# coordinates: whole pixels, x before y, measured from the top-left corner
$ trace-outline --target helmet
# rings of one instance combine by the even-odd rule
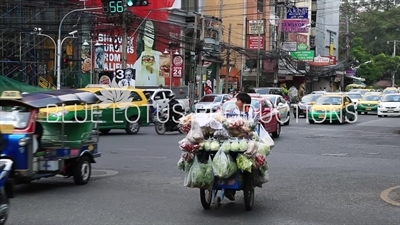
[[[175,95],[172,91],[168,96],[168,97],[170,100],[175,99]]]
[[[151,97],[151,93],[145,93],[146,98],[150,99],[149,98]]]

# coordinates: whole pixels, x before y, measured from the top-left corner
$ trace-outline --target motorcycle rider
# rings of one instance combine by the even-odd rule
[[[169,114],[169,121],[171,121],[170,125],[174,124],[174,126],[178,124],[176,123],[179,123],[179,119],[183,114],[184,111],[182,106],[180,104],[175,98],[175,94],[171,92],[168,96],[169,100],[168,104]]]
[[[147,98],[149,109],[148,114],[149,112],[150,119],[151,121],[149,122],[154,122],[153,119],[154,119],[154,115],[153,115],[155,111],[154,105],[153,104],[153,100],[151,98],[151,93],[147,93],[149,92],[145,93],[146,98]]]

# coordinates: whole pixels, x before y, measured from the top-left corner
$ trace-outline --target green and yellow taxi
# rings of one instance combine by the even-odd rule
[[[99,87],[89,87],[80,89],[78,90],[94,93],[100,100],[98,104],[100,109],[102,122],[99,127],[100,133],[106,134],[113,129],[124,129],[129,134],[135,134],[139,132],[140,127],[149,125],[150,120],[148,114],[149,110],[148,101],[142,89],[127,88]]]
[[[357,108],[357,113],[360,114],[365,113],[363,114],[373,113],[377,113],[379,102],[380,101],[382,97],[382,93],[376,92],[372,92],[365,95],[359,100]]]
[[[309,110],[307,115],[309,123],[337,122],[342,123],[354,121],[356,120],[356,114],[357,114],[355,106],[352,101],[349,97],[341,93],[328,93],[330,94],[325,94],[319,97],[316,101],[311,103],[311,109]]]

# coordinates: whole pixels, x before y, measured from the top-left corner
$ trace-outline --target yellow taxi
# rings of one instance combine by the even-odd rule
[[[384,95],[389,94],[393,94],[400,93],[400,90],[397,88],[393,87],[389,87],[385,89],[384,88],[383,93]]]
[[[371,113],[377,113],[379,103],[382,98],[382,93],[378,92],[370,92],[362,97],[358,102],[357,111],[358,114],[362,114],[362,113],[366,114]]]
[[[347,96],[342,93],[328,93],[319,97],[316,101],[311,103],[311,109],[309,110],[307,115],[309,123],[313,124],[314,123],[333,122],[337,122],[342,123],[355,121],[357,112],[356,113],[356,108],[351,99]]]

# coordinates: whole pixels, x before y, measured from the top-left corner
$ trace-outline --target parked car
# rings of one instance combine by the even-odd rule
[[[322,94],[310,94],[303,96],[300,101],[297,105],[294,105],[293,113],[295,118],[302,116],[306,116],[308,111],[311,106],[311,103],[316,101]]]
[[[168,104],[169,100],[168,97],[172,90],[168,89],[143,89],[143,91],[145,94],[150,93],[151,95],[150,99],[151,98],[154,104],[158,106],[158,108],[164,109]],[[175,100],[177,100],[185,110],[185,112],[190,112],[190,100],[188,99],[179,99],[179,98]]]
[[[260,121],[263,126],[264,126],[265,130],[271,134],[272,136],[276,138],[280,136],[281,130],[281,125],[280,121],[281,121],[279,112],[274,106],[272,102],[266,99],[259,97],[252,97],[252,99],[251,104],[253,108],[255,113],[259,113]],[[226,112],[236,108],[235,101],[236,103],[236,99],[233,99],[228,101],[223,104],[221,110],[224,112]]]
[[[378,117],[380,117],[385,116],[383,117],[392,116],[400,116],[400,94],[386,94],[388,95],[384,95],[378,106]]]
[[[228,94],[210,94],[202,97],[192,108],[192,112],[203,113],[214,112],[218,111],[218,110],[222,105],[224,103],[232,98],[232,96]]]

